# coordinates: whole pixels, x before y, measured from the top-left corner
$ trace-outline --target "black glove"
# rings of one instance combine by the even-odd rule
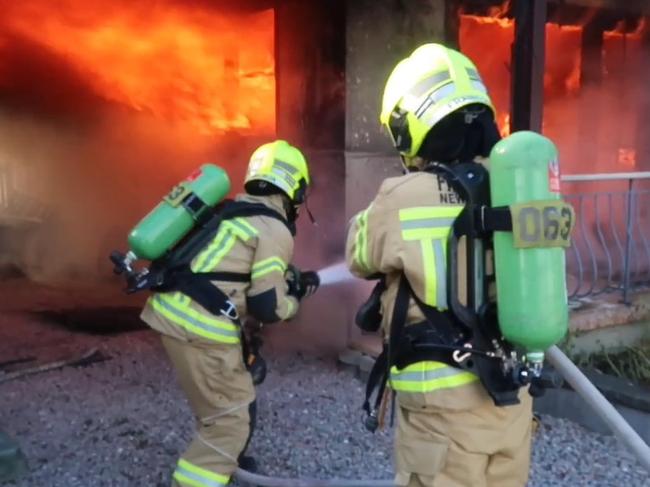
[[[287,273],[288,294],[295,297],[300,300],[305,297],[310,296],[315,293],[318,288],[320,283],[320,279],[318,275],[315,271],[306,271],[302,272],[293,265],[289,265]]]
[[[319,287],[320,283],[320,279],[317,272],[313,271],[306,271],[301,273],[300,279],[301,287],[304,291],[304,297],[308,297],[312,295],[316,292]]]
[[[247,363],[247,368],[252,377],[253,385],[257,386],[263,383],[267,374],[267,365],[265,360],[258,353],[257,355],[249,357],[249,363]]]
[[[300,293],[300,273],[299,269],[294,266],[290,264],[286,272],[286,280],[288,287],[287,294],[291,296],[295,297],[299,300],[303,297]]]

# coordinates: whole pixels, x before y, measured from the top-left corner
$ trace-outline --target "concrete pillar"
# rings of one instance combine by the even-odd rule
[[[547,13],[547,0],[516,0],[514,8],[515,22],[515,37],[512,50],[511,103],[511,131],[523,130],[542,131],[545,54],[545,28]]]
[[[445,42],[446,4],[445,0],[349,0],[347,6],[347,27],[346,31],[347,45],[346,70],[346,150],[379,152],[391,150],[386,138],[379,130],[378,118],[384,83],[395,64],[421,44],[428,42]]]
[[[383,179],[400,174],[400,161],[387,136],[380,131],[379,116],[384,85],[390,73],[399,60],[405,57],[419,45],[429,42],[449,42],[453,46],[457,35],[449,12],[455,2],[442,0],[347,0],[346,37],[346,119],[345,142],[345,220],[370,203]],[[348,293],[349,300],[353,303],[348,311],[348,340],[355,340],[360,334],[352,323],[354,312],[372,289],[372,283],[358,282]]]
[[[390,73],[399,60],[405,57],[419,45],[429,42],[446,42],[449,24],[447,2],[443,0],[348,0],[347,12],[346,103],[346,130],[345,137],[346,159],[346,216],[350,216],[369,203],[383,178],[399,173],[399,160],[386,134],[380,131],[379,116],[384,85]]]
[[[345,131],[345,0],[331,0],[324,2],[297,0],[277,0],[275,30],[277,135],[300,147],[309,162],[312,182],[308,196],[308,204],[317,221],[317,226],[311,225],[305,207],[301,210],[295,242],[294,263],[304,270],[317,270],[343,258],[345,223],[345,169],[343,152]],[[329,355],[346,347],[346,322],[348,305],[344,286],[322,287],[314,296],[304,301],[297,317],[286,325],[270,326],[266,339],[268,347],[278,352],[297,351]]]

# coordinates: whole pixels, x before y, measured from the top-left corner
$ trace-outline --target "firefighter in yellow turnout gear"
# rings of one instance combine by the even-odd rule
[[[291,229],[310,181],[307,163],[299,150],[284,141],[276,141],[259,147],[252,155],[245,181],[246,194],[238,195],[235,201],[261,205],[278,214],[278,218],[261,215],[228,219],[221,222],[214,237],[193,259],[190,266],[193,273],[220,272],[249,276],[239,281],[219,280],[210,282],[227,296],[228,304],[220,315],[215,315],[182,292],[156,292],[148,300],[141,317],[150,326],[161,334],[163,345],[176,371],[177,378],[188,400],[197,422],[197,432],[192,442],[179,460],[173,475],[173,485],[187,487],[222,487],[228,484],[252,433],[250,422],[249,407],[256,398],[251,376],[244,362],[241,340],[240,320],[249,315],[265,324],[289,319],[296,314],[301,299],[316,290],[315,273],[302,272],[301,282],[287,281],[288,266],[293,255],[293,235]],[[303,285],[311,279],[311,286]]]
[[[381,329],[388,342],[402,275],[406,278],[411,290],[405,312],[404,331],[426,320],[424,310],[430,309],[432,325],[442,333],[453,334],[453,321],[449,316],[447,273],[447,244],[453,222],[463,208],[463,199],[440,173],[429,169],[437,164],[449,165],[488,156],[491,148],[499,140],[492,104],[475,66],[463,54],[436,44],[426,44],[397,65],[388,80],[384,93],[381,120],[402,158],[406,175],[386,179],[369,207],[354,217],[347,237],[346,258],[351,271],[359,277],[374,278],[383,274],[386,288],[381,297]],[[532,401],[525,389],[520,389],[518,405],[497,407],[476,375],[439,360],[419,360],[402,368],[392,365],[387,384],[396,392],[398,421],[395,445],[396,486],[407,487],[523,487],[527,482],[530,458]]]

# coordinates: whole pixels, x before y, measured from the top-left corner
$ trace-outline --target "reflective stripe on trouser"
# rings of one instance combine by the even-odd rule
[[[202,468],[187,461],[181,458],[173,474],[173,479],[182,486],[199,487],[225,487],[230,480],[230,476],[221,475]]]
[[[240,327],[224,319],[219,319],[209,313],[202,313],[190,306],[191,300],[181,293],[177,292],[176,293],[156,294],[151,298],[151,304],[156,311],[173,323],[179,326],[187,331],[206,339],[216,342],[230,344],[236,344],[240,343]]]
[[[250,428],[249,405],[256,397],[250,374],[246,369],[243,360],[241,346],[224,344],[188,343],[162,334],[162,343],[174,368],[179,383],[187,398],[196,421],[197,430],[191,443],[182,455],[173,478],[173,486],[188,487],[220,485],[213,482],[221,482],[225,485],[238,466],[237,460],[248,440]]]
[[[524,487],[527,481],[530,463],[532,415],[532,399],[524,388],[520,394],[520,404],[504,407],[496,407],[479,381],[461,387],[438,390],[428,393],[398,393],[397,424],[395,440],[395,486],[403,487]]]
[[[478,378],[475,374],[453,367],[441,362],[431,361],[425,361],[409,365],[403,369],[391,368],[390,377],[390,385],[393,390],[397,391],[426,393],[438,390],[460,387],[478,380]]]

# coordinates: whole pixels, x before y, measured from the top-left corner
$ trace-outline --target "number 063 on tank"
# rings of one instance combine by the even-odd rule
[[[513,229],[513,244],[515,248],[542,248],[561,247],[568,248],[570,244],[570,236],[575,220],[575,211],[571,205],[561,200],[547,200],[514,204],[510,206]]]

